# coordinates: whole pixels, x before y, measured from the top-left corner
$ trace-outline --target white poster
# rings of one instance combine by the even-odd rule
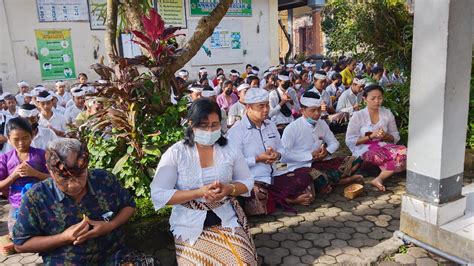
[[[213,33],[210,38],[211,38],[211,48],[213,49],[226,48],[230,48],[231,46],[231,36],[229,31],[227,30],[219,29],[215,29]]]
[[[36,0],[39,22],[52,22],[75,21],[88,21],[89,19],[87,1],[83,0]]]
[[[91,30],[104,30],[106,29],[105,24],[105,20],[106,0],[88,0],[89,15],[90,21],[90,26]]]

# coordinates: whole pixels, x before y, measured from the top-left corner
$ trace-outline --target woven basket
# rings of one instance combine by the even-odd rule
[[[360,184],[351,184],[344,189],[344,196],[349,199],[353,199],[359,196],[364,190],[364,186]]]

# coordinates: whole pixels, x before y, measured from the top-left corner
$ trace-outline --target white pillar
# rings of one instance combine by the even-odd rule
[[[415,4],[411,83],[407,175],[407,194],[402,197],[401,230],[417,239],[462,258],[474,258],[468,247],[473,247],[473,242],[441,229],[442,225],[463,216],[466,208],[466,199],[462,195],[465,146],[469,98],[469,92],[472,52],[472,0],[416,0]]]
[[[459,198],[461,194],[468,110],[470,73],[471,67],[472,45],[471,0],[445,0],[441,1],[423,0],[416,0],[415,9],[410,106],[410,116],[408,150],[408,168],[407,192],[433,204],[442,204]]]

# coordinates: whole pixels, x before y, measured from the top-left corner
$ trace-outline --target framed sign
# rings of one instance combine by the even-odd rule
[[[183,0],[157,0],[157,12],[161,15],[167,26],[173,26],[178,27],[187,28],[186,18],[186,14],[185,1]]]
[[[93,30],[104,30],[106,29],[105,24],[105,12],[107,3],[106,0],[88,0],[88,5],[90,29]]]
[[[212,11],[218,4],[219,0],[190,0],[190,12],[192,16],[202,16],[209,15]],[[225,16],[249,17],[253,16],[252,15],[252,0],[234,0]]]
[[[83,0],[36,0],[39,22],[53,22],[76,21],[89,21],[89,16],[88,11],[87,2]]]
[[[71,37],[71,29],[49,29],[47,30],[35,30],[36,41],[37,45],[42,80],[76,79],[74,60]]]

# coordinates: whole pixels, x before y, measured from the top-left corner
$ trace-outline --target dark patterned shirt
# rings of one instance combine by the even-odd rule
[[[13,229],[13,241],[15,245],[21,245],[31,238],[37,236],[48,236],[62,233],[69,227],[82,221],[84,213],[92,220],[104,220],[103,215],[109,212],[113,212],[111,219],[122,209],[127,206],[135,207],[135,202],[128,192],[120,184],[114,176],[106,171],[97,169],[90,170],[87,183],[88,191],[79,204],[75,203],[74,199],[63,193],[51,178],[34,185],[23,197],[17,221]],[[75,246],[71,244],[46,252],[40,253],[45,264],[50,265],[65,264],[69,265],[112,264],[117,263],[118,257],[125,249],[122,227],[120,227],[108,234],[103,236],[86,240],[83,244]]]

